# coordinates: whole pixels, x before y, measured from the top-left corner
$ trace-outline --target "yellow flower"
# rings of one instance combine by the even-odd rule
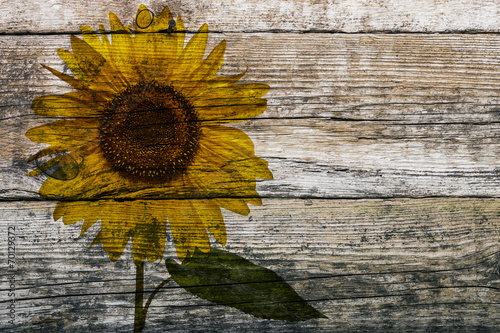
[[[83,220],[81,236],[100,219],[101,228],[93,243],[102,243],[112,260],[118,260],[131,237],[134,262],[155,261],[163,257],[168,222],[174,239],[178,256],[182,260],[197,247],[204,252],[210,251],[207,230],[224,246],[227,239],[221,207],[243,215],[250,213],[247,204],[260,205],[261,201],[256,189],[256,178],[273,179],[265,161],[255,156],[253,142],[243,131],[220,124],[240,121],[257,116],[266,110],[267,102],[262,97],[270,88],[264,84],[236,84],[245,73],[230,77],[215,77],[223,62],[226,42],[222,40],[204,60],[208,28],[204,24],[184,47],[185,31],[181,17],[177,18],[176,26],[172,29],[173,18],[167,6],[159,16],[152,17],[146,6],[141,5],[136,16],[136,30],[134,35],[130,26],[124,26],[114,14],[110,12],[111,42],[100,25],[100,37],[88,26],[81,28],[83,39],[71,36],[72,52],[60,49],[57,53],[73,72],[74,77],[45,66],[52,73],[73,87],[76,91],[64,94],[37,97],[31,107],[38,116],[63,118],[32,129],[25,133],[32,141],[51,145],[32,156],[30,160],[46,160],[28,175],[50,174],[39,190],[40,196],[59,200],[53,214],[55,221],[62,217],[66,225]]]

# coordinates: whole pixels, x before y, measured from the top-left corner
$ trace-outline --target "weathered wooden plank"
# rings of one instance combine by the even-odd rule
[[[235,74],[250,66],[244,82],[266,82],[272,87],[267,96],[269,109],[256,119],[238,125],[254,139],[257,154],[269,161],[276,180],[259,183],[259,190],[262,195],[272,197],[315,197],[332,198],[452,196],[499,196],[498,171],[499,133],[498,90],[500,86],[500,37],[495,35],[363,35],[318,34],[273,34],[217,34],[211,37],[212,46],[223,38],[227,40],[228,49],[221,75]],[[40,148],[23,136],[27,130],[46,121],[40,117],[35,117],[29,107],[32,99],[39,95],[67,92],[68,88],[38,64],[42,63],[69,72],[54,51],[60,47],[70,49],[68,35],[40,38],[33,36],[4,36],[0,38],[0,83],[4,88],[0,97],[0,132],[2,136],[0,170],[2,181],[2,199],[34,198],[41,181],[24,177],[29,170],[25,160]]]
[[[267,197],[361,197],[480,196],[499,196],[498,161],[497,153],[500,145],[495,135],[500,129],[497,124],[485,125],[431,125],[413,126],[366,122],[323,122],[315,120],[262,120],[250,122],[242,128],[253,138],[258,155],[267,160],[275,179],[259,182],[258,187],[260,195]],[[20,141],[34,153],[38,145],[28,143],[26,139],[15,136],[4,151],[10,152],[0,171],[4,176],[2,197],[7,198],[37,198],[36,190],[47,177],[29,178],[25,176],[35,164],[22,163],[28,156],[25,151],[19,151]]]
[[[370,34],[349,35],[341,34],[288,34],[265,33],[258,34],[227,33],[209,35],[208,51],[224,38],[227,42],[225,61],[220,75],[234,75],[250,68],[242,81],[249,82],[265,82],[271,86],[271,90],[266,96],[270,108],[260,117],[314,117],[362,120],[390,120],[413,123],[497,122],[499,101],[497,91],[500,85],[500,36],[494,34],[486,35],[447,35],[399,34],[382,35]],[[56,53],[59,48],[71,50],[69,35],[52,36],[1,36],[0,41],[0,81],[2,85],[1,103],[3,115],[14,116],[27,114],[32,98],[45,93],[60,93],[69,91],[66,85],[40,66],[44,64],[67,73],[71,73]]]
[[[266,199],[263,206],[253,207],[250,215],[245,217],[225,212],[228,235],[227,249],[277,272],[328,318],[298,323],[288,323],[257,319],[233,309],[213,305],[192,296],[171,282],[156,298],[149,312],[146,332],[207,330],[229,332],[236,328],[245,332],[266,331],[280,332],[381,331],[393,330],[410,331],[477,331],[494,332],[500,324],[499,308],[500,268],[500,201],[489,199],[435,199],[360,200],[294,200]],[[53,202],[3,202],[0,207],[1,253],[3,258],[7,251],[7,227],[16,226],[16,326],[5,325],[7,299],[4,294],[8,288],[5,276],[13,272],[3,268],[0,282],[2,327],[11,331],[63,331],[82,332],[91,329],[105,332],[130,331],[132,325],[134,281],[130,247],[126,249],[122,258],[113,264],[99,246],[87,248],[100,227],[97,223],[78,241],[79,228],[52,221]],[[167,276],[165,266],[147,264],[147,288],[151,289]],[[175,255],[171,237],[167,242],[166,258]]]
[[[468,32],[499,31],[498,12],[500,8],[496,0],[461,0],[437,1],[425,0],[416,2],[410,0],[354,1],[317,1],[313,0],[303,1],[288,0],[274,1],[255,0],[249,1],[239,0],[212,2],[191,0],[183,1],[176,0],[167,2],[173,13],[182,16],[189,29],[195,30],[204,23],[208,23],[213,31],[332,31],[355,32],[393,31],[416,32],[440,32],[459,31]],[[112,11],[127,24],[132,24],[135,14],[140,3],[144,3],[158,14],[166,3],[154,1],[135,1],[119,2],[108,0],[83,2],[76,0],[62,0],[64,1],[4,2],[0,3],[0,33],[33,33],[61,31],[75,31],[82,25],[95,25],[108,23],[108,12]]]

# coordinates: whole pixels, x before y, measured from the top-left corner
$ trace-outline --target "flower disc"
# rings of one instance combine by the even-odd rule
[[[198,147],[200,132],[200,127],[195,109],[183,95],[170,86],[152,82],[142,82],[125,90],[116,96],[107,106],[100,124],[100,145],[107,160],[113,169],[130,179],[155,183],[167,182],[179,177],[191,163]]]

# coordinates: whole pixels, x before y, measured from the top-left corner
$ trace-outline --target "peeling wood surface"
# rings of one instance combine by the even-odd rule
[[[249,1],[174,1],[168,4],[174,13],[182,15],[188,31],[195,31],[204,23],[210,24],[209,50],[224,38],[228,43],[221,75],[233,75],[250,67],[243,81],[269,83],[268,110],[258,118],[234,125],[253,138],[257,155],[267,160],[276,179],[257,183],[264,205],[252,207],[247,218],[225,211],[229,250],[276,272],[327,318],[293,323],[257,319],[233,309],[213,304],[195,297],[171,283],[154,299],[144,332],[234,332],[366,332],[370,331],[497,332],[500,326],[500,162],[500,40],[497,1]],[[111,262],[101,246],[88,247],[99,230],[98,223],[77,241],[80,229],[51,219],[55,202],[41,201],[37,193],[43,179],[25,177],[32,167],[25,161],[41,147],[23,136],[29,128],[48,121],[35,116],[29,106],[36,96],[69,92],[69,88],[41,67],[41,63],[69,73],[56,53],[57,48],[71,49],[68,32],[78,34],[79,25],[109,26],[108,11],[112,11],[130,25],[140,2],[106,1],[84,4],[75,1],[1,2],[0,35],[0,264],[0,332],[123,332],[132,331],[134,282],[130,243],[120,261]],[[7,238],[9,226],[16,226],[17,317],[15,326],[7,324],[8,305]],[[167,274],[164,264],[147,266],[146,289],[154,288]],[[170,237],[165,255],[170,258],[176,254]],[[166,4],[155,3],[147,5],[156,11]]]

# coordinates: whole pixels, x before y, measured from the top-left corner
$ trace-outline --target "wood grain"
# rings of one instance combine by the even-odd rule
[[[172,0],[168,4],[175,15],[180,14],[191,34],[206,22],[210,28],[208,51],[223,39],[228,42],[221,75],[232,75],[250,68],[242,81],[269,83],[268,110],[257,118],[234,125],[252,137],[257,155],[267,160],[275,179],[256,183],[264,205],[252,207],[248,217],[224,211],[228,239],[226,249],[280,274],[305,300],[329,318],[296,323],[257,319],[231,308],[216,305],[195,297],[171,282],[157,295],[149,311],[144,332],[497,332],[500,326],[500,107],[500,3],[494,0],[266,1],[218,1]],[[69,87],[41,67],[41,63],[71,74],[56,52],[58,48],[70,50],[70,34],[79,34],[80,25],[109,26],[108,12],[114,12],[126,24],[132,24],[140,1],[88,1],[72,0],[24,1],[0,1],[0,301],[0,332],[131,332],[133,324],[135,279],[130,243],[119,261],[111,262],[100,245],[88,248],[100,228],[100,221],[79,239],[81,222],[70,227],[52,219],[55,201],[42,201],[37,192],[44,179],[25,176],[34,166],[26,160],[43,146],[26,139],[26,130],[51,120],[35,116],[30,106],[36,96],[69,92]],[[146,289],[150,291],[168,276],[163,262],[146,266]],[[11,275],[16,279],[16,325],[7,324]],[[15,269],[8,269],[8,227],[16,229]],[[169,230],[165,258],[177,256]],[[147,0],[146,4],[157,14],[166,3]]]
[[[236,32],[273,31],[303,31],[314,32],[318,31],[349,32],[424,32],[428,33],[441,32],[498,32],[500,28],[498,14],[500,6],[496,0],[425,0],[415,1],[409,0],[345,1],[291,0],[268,1],[262,0],[201,1],[193,0],[172,0],[167,3],[155,1],[134,1],[91,0],[84,3],[78,0],[27,1],[0,2],[0,33],[45,33],[65,31],[77,31],[81,25],[93,25],[104,24],[108,27],[108,11],[114,12],[125,24],[132,24],[139,4],[144,3],[158,14],[167,4],[175,15],[181,15],[191,31],[196,31],[203,23],[207,23],[212,31]]]
[[[366,35],[314,34],[305,39],[303,34],[263,33],[259,34],[213,34],[209,49],[223,38],[227,40],[228,49],[221,75],[231,75],[250,68],[243,82],[266,82],[272,87],[268,95],[268,110],[260,116],[237,126],[250,135],[254,141],[257,154],[269,162],[276,180],[259,182],[259,192],[266,197],[300,197],[333,198],[456,196],[499,197],[499,140],[500,37],[496,35]],[[0,163],[0,176],[4,180],[0,197],[7,199],[28,199],[37,197],[37,190],[43,180],[24,177],[31,170],[25,161],[42,146],[31,143],[24,135],[27,130],[50,120],[34,116],[29,104],[36,96],[70,91],[64,84],[38,64],[42,63],[69,72],[54,52],[59,48],[70,49],[68,35],[39,37],[31,36],[4,36],[0,38],[1,56],[0,84],[5,88],[0,96],[0,134],[4,138],[0,145],[3,157]]]
[[[398,330],[426,332],[465,331],[495,331],[499,324],[500,253],[497,248],[500,237],[500,200],[484,199],[440,199],[353,200],[267,199],[261,207],[253,207],[250,215],[246,217],[224,212],[229,237],[227,249],[278,273],[294,287],[298,293],[329,318],[299,323],[289,323],[257,319],[232,309],[216,306],[192,296],[172,283],[166,286],[155,300],[148,316],[146,332],[203,330],[230,332],[236,328],[244,332],[266,331],[281,332],[379,331]],[[134,282],[130,247],[126,249],[122,258],[112,264],[100,246],[87,248],[100,227],[93,226],[86,235],[76,241],[80,228],[52,221],[51,215],[54,204],[45,202],[4,202],[0,208],[2,237],[0,252],[6,252],[5,238],[7,226],[15,225],[17,229],[18,323],[16,331],[55,330],[81,332],[91,329],[107,332],[130,331]],[[147,288],[151,291],[167,274],[164,265],[147,264]],[[166,257],[174,256],[172,238],[168,237]],[[1,281],[0,289],[6,290],[5,280]],[[6,311],[3,305],[0,314],[5,315]]]

